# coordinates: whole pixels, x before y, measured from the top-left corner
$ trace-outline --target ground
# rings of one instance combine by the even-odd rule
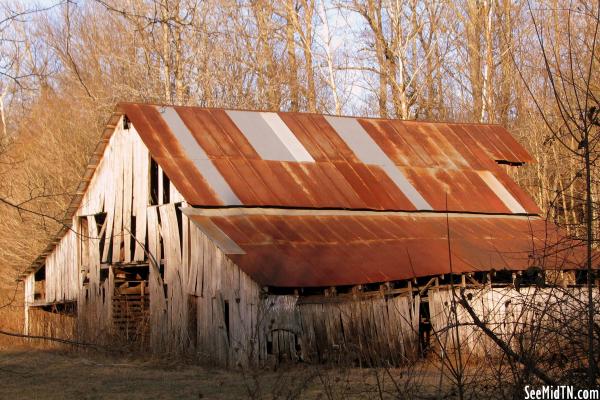
[[[19,349],[0,353],[0,398],[11,399],[130,399],[186,399],[213,398],[218,399],[247,397],[247,391],[244,383],[237,374],[215,369],[208,369],[191,365],[181,365],[176,363],[148,361],[123,357],[111,357],[95,354],[85,355],[62,352]]]
[[[250,371],[226,371],[222,369],[204,367],[175,360],[156,360],[130,356],[34,349],[22,346],[0,348],[0,398],[5,399],[234,399],[242,398],[255,399],[354,399],[396,398],[399,392],[414,398],[433,398],[437,397],[434,383],[439,375],[432,371],[411,369],[389,371],[351,368],[346,369],[301,365],[275,369],[254,369]],[[415,390],[417,378],[405,379],[411,374],[419,375],[419,390]]]

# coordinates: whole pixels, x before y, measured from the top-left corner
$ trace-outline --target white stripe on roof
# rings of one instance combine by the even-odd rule
[[[193,136],[174,108],[170,107],[156,107],[173,133],[176,137],[187,156],[194,164],[199,172],[207,181],[211,187],[223,202],[225,205],[241,205],[242,203],[202,148]]]
[[[379,165],[388,175],[397,186],[418,210],[434,210],[431,206],[406,178],[402,172],[377,144],[355,118],[350,118],[326,116],[324,117],[362,162],[369,164]]]
[[[245,111],[233,111],[227,110],[226,112],[260,156],[263,160],[282,161],[291,161],[296,162],[307,161],[314,162],[314,160],[294,135],[276,113],[264,113]]]
[[[507,207],[511,212],[516,213],[526,213],[526,210],[522,206],[497,178],[489,171],[478,171],[480,176],[488,186],[496,195]]]
[[[281,142],[298,162],[316,162],[280,117],[277,113],[269,112],[262,112],[261,116],[271,128],[275,135],[279,138]]]
[[[430,210],[434,209],[431,206],[421,195],[407,179],[399,168],[395,165],[383,165],[382,168],[413,204],[418,210]]]

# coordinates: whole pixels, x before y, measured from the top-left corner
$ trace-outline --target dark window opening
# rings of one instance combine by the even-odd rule
[[[144,233],[144,244],[143,242],[144,248],[144,253],[149,249],[149,241],[148,236],[149,236],[145,231]],[[150,259],[147,254],[144,254],[144,258],[146,261],[146,259]],[[161,260],[157,260],[158,263]]]
[[[495,284],[512,284],[513,282],[513,271],[507,270],[498,270],[500,271],[495,271],[495,272],[492,278],[492,282]]]
[[[518,167],[523,165],[526,163],[520,162],[511,161],[505,160],[496,160],[496,163],[500,165],[505,165],[514,167],[514,166]]]
[[[108,243],[107,260],[112,260],[112,255],[114,250],[113,247],[113,240],[109,240]],[[111,237],[111,235],[107,235],[110,237]]]
[[[57,303],[49,305],[43,306],[42,309],[47,312],[72,316],[75,316],[77,312],[77,303],[68,301],[68,302]]]
[[[419,314],[418,318],[419,324],[419,345],[421,354],[425,355],[429,348],[431,341],[432,326],[430,317],[429,302],[421,301],[419,308]]]
[[[79,264],[83,277],[83,285],[85,286],[89,283],[90,263],[91,265],[90,254],[90,230],[88,224],[88,218],[85,216],[79,218]]]
[[[154,159],[151,159],[150,164],[150,205],[158,205],[159,195],[158,191],[159,191],[158,185],[159,177],[159,169],[158,165]]]
[[[429,319],[430,318],[430,314],[429,305],[428,301],[421,301],[419,305],[419,317],[421,318],[425,318]]]
[[[167,204],[170,203],[170,181],[166,174],[165,174],[163,170],[162,174],[163,178],[163,192],[162,194],[163,204]]]
[[[579,270],[577,271],[576,272],[576,284],[579,285],[583,285],[587,283],[587,275],[588,275],[586,270]]]
[[[121,281],[131,283],[138,283],[142,281],[148,281],[149,277],[149,269],[147,264],[139,265],[141,264],[125,264],[120,266],[114,266],[115,281]]]
[[[133,259],[133,257],[137,243],[138,239],[136,236],[136,217],[132,215],[131,218],[130,230],[131,234],[133,240],[130,241],[130,253]]]
[[[183,248],[183,225],[181,208],[181,203],[177,203],[175,207],[175,209],[177,221],[179,236],[180,243],[180,248]]]
[[[474,280],[475,280],[480,283],[489,283],[489,280],[490,278],[487,272],[474,272],[472,275]],[[512,278],[512,274],[511,273],[511,278]],[[511,284],[512,282],[512,280],[511,279]]]
[[[101,265],[100,272],[100,282],[105,282],[108,277],[109,273],[109,269],[108,266],[104,265]]]
[[[229,314],[230,316],[229,309],[229,302],[226,300],[224,300],[224,319],[226,332],[228,340],[230,339],[230,331]]]
[[[35,301],[42,301],[45,297],[45,265],[44,265],[34,273],[34,292],[33,296]]]
[[[438,283],[441,285],[452,285],[450,284],[456,285],[460,285],[462,282],[462,278],[460,274],[444,274],[443,276],[438,278]]]
[[[35,272],[35,281],[40,281],[45,280],[45,266],[43,266]]]
[[[157,259],[157,263],[161,263],[164,253],[164,245],[162,235],[158,235],[159,252],[155,256]],[[157,223],[160,225],[162,223],[161,219],[161,215],[158,211],[158,209],[156,213],[157,217]]]
[[[162,237],[160,237],[159,242],[159,248],[160,248],[158,256],[159,260],[161,260],[163,259],[162,255],[164,254],[164,245]]]
[[[190,343],[193,347],[197,347],[197,334],[198,318],[197,303],[198,297],[194,295],[188,295],[188,334]]]
[[[102,236],[102,229],[105,223],[107,214],[104,212],[94,215],[94,216],[96,224],[96,228],[97,234],[101,236],[99,239],[99,254],[102,256],[104,249],[105,243],[105,239],[106,235],[104,233]]]

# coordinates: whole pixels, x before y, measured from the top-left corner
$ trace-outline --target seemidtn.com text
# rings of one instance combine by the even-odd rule
[[[600,389],[576,389],[572,386],[565,385],[555,386],[544,386],[533,388],[527,384],[524,389],[525,395],[524,400],[557,400],[561,399],[570,400],[600,400]]]

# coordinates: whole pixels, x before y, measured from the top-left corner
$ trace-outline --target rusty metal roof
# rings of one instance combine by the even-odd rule
[[[154,158],[189,203],[200,206],[275,206],[301,208],[331,208],[375,210],[442,211],[514,214],[537,214],[539,209],[527,194],[511,179],[497,162],[524,163],[533,160],[505,129],[496,125],[440,123],[326,116],[313,114],[257,112],[189,107],[177,107],[122,103],[119,108],[131,121]]]
[[[584,259],[582,248],[572,241],[566,240],[555,226],[538,217],[486,215],[391,212],[369,212],[338,210],[236,209],[199,209],[190,207],[183,210],[231,259],[255,280],[264,285],[282,287],[316,287],[361,284],[392,281],[445,274],[497,270],[523,270],[535,266],[551,269],[575,269],[581,266]],[[450,231],[451,265],[448,250],[448,227]]]
[[[124,114],[132,122],[151,154],[189,204],[198,207],[186,209],[196,223],[243,269],[259,282],[269,285],[290,287],[338,285],[379,282],[450,273],[446,232],[446,217],[450,222],[454,272],[500,269],[525,269],[532,264],[532,251],[544,248],[554,256],[552,263],[565,269],[578,267],[579,259],[554,226],[537,217],[539,209],[532,200],[506,173],[498,163],[520,164],[533,161],[530,156],[505,129],[497,125],[402,121],[385,119],[340,117],[300,113],[278,113],[119,103],[65,217],[65,227],[26,273],[38,268],[68,227],[118,118]]]

